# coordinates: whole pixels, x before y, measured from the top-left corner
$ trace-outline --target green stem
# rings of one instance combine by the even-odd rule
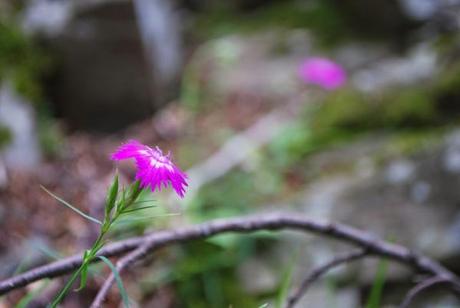
[[[70,279],[66,284],[62,290],[60,292],[55,298],[49,307],[51,308],[55,308],[63,299],[69,291],[75,281],[78,277],[82,271],[85,265],[86,264],[82,264],[78,269],[78,270],[74,272]]]
[[[97,253],[102,246],[99,246],[106,232],[104,229],[108,229],[103,226],[101,232],[96,240],[87,256],[82,261],[82,263],[78,270],[74,272],[70,279],[63,288],[60,292],[55,298],[49,307],[54,308],[62,301],[67,294],[74,283],[85,267],[90,263],[91,263]]]
[[[114,214],[113,217],[110,217],[110,211],[107,212],[102,224],[99,235],[89,251],[89,252],[84,254],[81,266],[73,274],[69,280],[64,287],[49,306],[49,307],[54,308],[62,301],[67,294],[71,288],[75,281],[85,268],[95,259],[98,252],[103,246],[102,242],[104,237],[110,228],[113,224],[123,212],[127,208],[133,204],[137,199],[141,191],[139,182],[137,181],[132,187],[131,195]]]

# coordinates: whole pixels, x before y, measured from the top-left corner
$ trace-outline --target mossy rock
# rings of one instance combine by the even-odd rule
[[[399,127],[404,126],[420,126],[434,124],[438,121],[436,101],[432,94],[427,90],[415,88],[403,89],[397,93],[391,94],[384,98],[379,109],[382,109],[381,116],[381,126],[395,126]]]
[[[271,1],[263,5],[255,6],[250,10],[242,11],[237,9],[234,4],[219,2],[219,5],[210,6],[203,8],[197,15],[194,34],[204,38],[226,35],[233,33],[252,33],[270,28],[279,28],[292,29],[303,28],[311,30],[314,34],[320,45],[328,47],[343,41],[353,35],[347,23],[347,18],[339,8],[331,1],[318,0],[310,1],[307,5],[301,1],[284,0],[286,1]]]
[[[376,107],[369,102],[363,94],[351,89],[343,89],[330,94],[326,98],[314,111],[312,117],[312,127],[314,131],[319,132],[326,130],[337,128],[363,129],[371,127],[374,123],[373,119]]]
[[[436,78],[436,82],[433,88],[433,92],[438,102],[439,107],[438,107],[442,114],[444,122],[453,116],[460,114],[460,62],[458,62],[450,65]]]
[[[447,121],[455,121],[456,116],[460,113],[460,108],[453,113],[452,108],[448,109],[441,99],[450,92],[439,91],[438,86],[418,86],[395,89],[389,89],[386,93],[366,95],[355,90],[349,89],[340,90],[328,96],[311,116],[312,127],[318,131],[332,129],[365,130],[424,127],[431,126],[437,126]]]

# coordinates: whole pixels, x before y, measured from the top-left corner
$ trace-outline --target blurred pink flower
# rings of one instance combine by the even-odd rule
[[[120,146],[115,153],[112,154],[111,159],[116,161],[133,158],[135,160],[137,167],[136,179],[140,181],[140,186],[143,188],[149,186],[153,193],[156,189],[161,190],[163,184],[163,187],[167,187],[171,183],[172,187],[181,198],[184,198],[185,188],[188,185],[186,181],[187,177],[186,174],[173,164],[170,157],[170,153],[164,156],[162,152],[158,147],[152,148],[142,144],[135,140],[129,140],[128,142]]]
[[[313,57],[305,60],[300,66],[298,72],[299,76],[305,83],[318,85],[327,90],[333,90],[342,86],[346,81],[346,73],[344,69],[338,64],[326,58],[317,57]]]

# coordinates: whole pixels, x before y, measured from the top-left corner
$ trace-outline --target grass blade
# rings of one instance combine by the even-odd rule
[[[300,252],[300,250],[296,250],[298,251],[293,255],[291,260],[284,272],[280,290],[279,291],[276,302],[276,307],[278,308],[282,308],[285,303],[286,303],[290,285],[291,285],[292,275],[293,275],[294,267],[297,262]]]
[[[64,205],[76,212],[78,214],[87,219],[100,225],[102,225],[102,222],[97,219],[90,216],[84,213],[80,210],[70,204],[61,198],[57,196],[48,190],[43,186],[40,186],[42,189],[54,198],[60,202]]]
[[[14,276],[22,272],[29,264],[31,260],[30,261],[30,256],[27,256],[23,258],[22,259],[17,266],[14,272],[13,271],[13,276]]]
[[[379,261],[379,262],[375,279],[367,302],[365,307],[368,308],[379,308],[386,276],[387,267],[388,263],[388,260],[384,259],[383,259]]]
[[[117,199],[119,188],[119,181],[118,174],[116,174],[112,183],[108,191],[107,198],[106,196],[105,214],[106,220],[109,217],[112,210],[115,206],[115,204]]]
[[[110,260],[103,256],[99,256],[98,258],[102,260],[111,270],[114,276],[119,290],[125,307],[129,308],[129,298],[125,289],[123,285],[123,283],[119,274],[116,268]]]

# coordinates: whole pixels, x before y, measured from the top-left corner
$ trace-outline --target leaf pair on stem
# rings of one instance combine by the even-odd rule
[[[139,180],[125,188],[120,189],[118,175],[115,175],[114,179],[108,191],[105,204],[104,215],[104,219],[101,221],[89,215],[84,213],[61,198],[55,195],[42,186],[42,189],[66,206],[85,218],[100,225],[99,235],[93,244],[91,248],[85,251],[82,258],[82,264],[73,274],[69,280],[50,305],[52,308],[56,307],[64,298],[70,290],[75,281],[80,277],[80,283],[79,287],[76,291],[81,290],[86,287],[88,269],[90,264],[97,258],[101,259],[105,263],[109,266],[116,278],[125,306],[128,306],[129,302],[127,295],[117,271],[115,267],[110,260],[102,256],[97,255],[100,250],[105,244],[105,237],[110,229],[121,215],[153,207],[148,206],[137,208],[132,208],[142,191]]]

